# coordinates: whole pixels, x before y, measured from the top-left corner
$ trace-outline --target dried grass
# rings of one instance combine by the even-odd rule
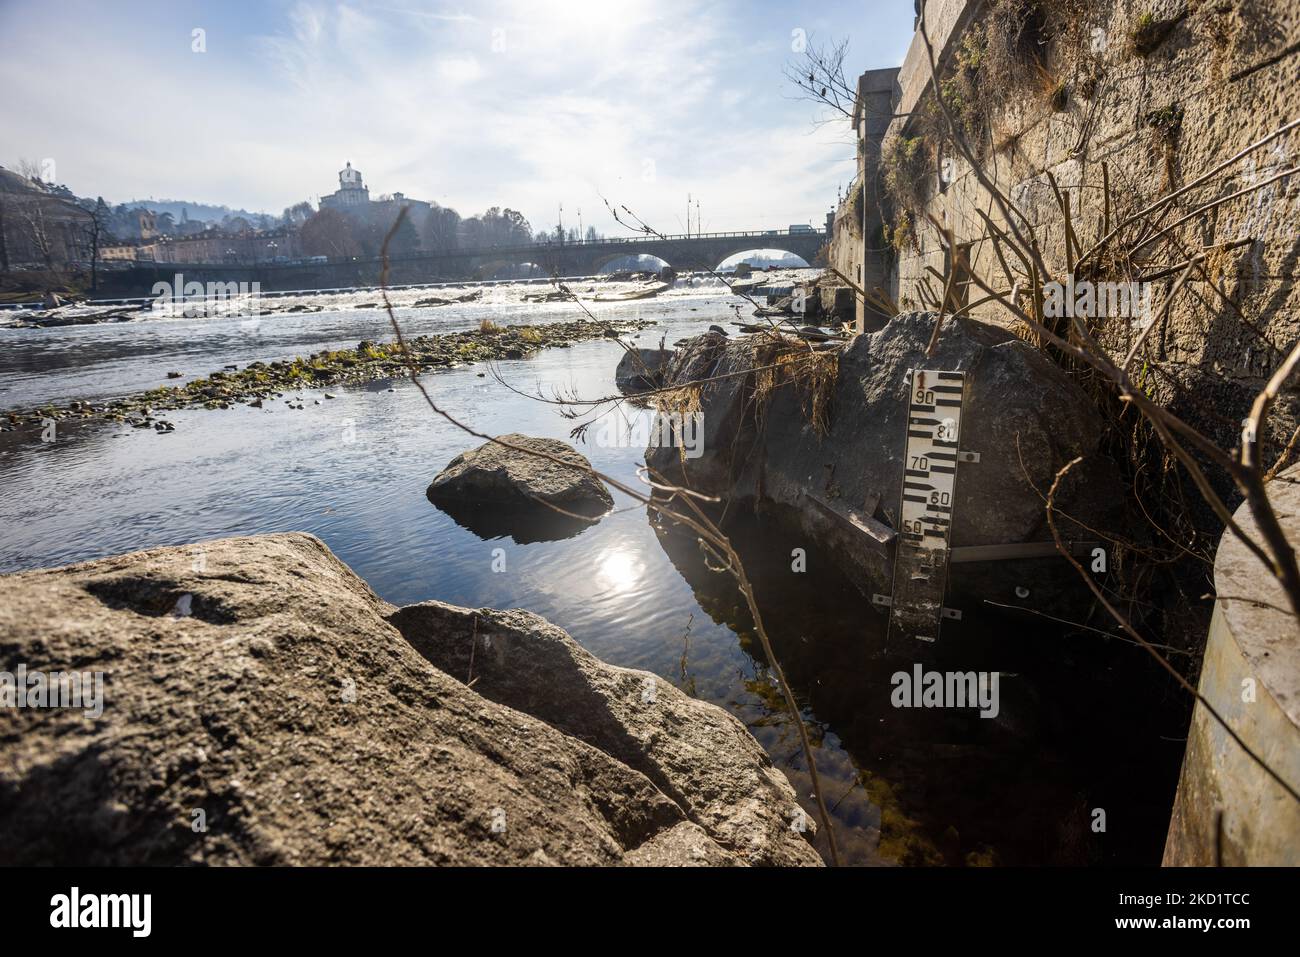
[[[810,351],[806,343],[801,340],[777,334],[764,333],[755,344],[754,365],[760,369],[755,375],[752,398],[755,418],[760,422],[764,419],[767,407],[777,390],[792,385],[798,390],[804,415],[819,436],[825,436],[829,430],[832,399],[838,374],[839,350]]]

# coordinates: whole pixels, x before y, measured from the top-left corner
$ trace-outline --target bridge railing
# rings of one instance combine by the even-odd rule
[[[389,256],[390,264],[440,259],[469,258],[481,256],[527,256],[541,251],[552,252],[574,249],[587,249],[611,246],[662,244],[747,238],[770,240],[777,239],[803,239],[828,238],[824,230],[760,230],[668,235],[641,234],[624,237],[612,237],[595,240],[558,241],[546,239],[522,245],[490,246]],[[362,265],[380,263],[380,257],[354,257],[350,258],[331,258],[321,261],[231,263],[172,262],[159,260],[134,260],[131,265],[143,266],[170,267],[261,269],[273,270],[345,265]]]

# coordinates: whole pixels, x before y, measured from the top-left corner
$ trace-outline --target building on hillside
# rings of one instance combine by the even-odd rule
[[[99,250],[99,257],[101,262],[132,262],[147,258],[142,252],[147,248],[140,245],[116,242],[101,246]]]
[[[432,212],[432,204],[407,197],[402,192],[394,192],[391,197],[381,197],[371,203],[371,215],[374,221],[385,228],[392,223],[401,208],[405,207],[408,211],[407,216],[418,235],[424,235],[426,223]]]
[[[423,235],[426,223],[432,211],[432,204],[407,197],[400,191],[371,200],[369,188],[365,186],[361,172],[352,167],[349,160],[338,175],[340,188],[332,194],[322,196],[319,203],[320,209],[331,209],[344,214],[359,224],[386,229],[391,225],[401,208],[405,207],[408,211],[407,216],[418,235]]]
[[[0,167],[0,271],[15,268],[53,268],[71,263],[89,261],[92,213],[68,198],[68,190],[46,185]]]
[[[143,242],[148,242],[160,236],[156,213],[146,207],[137,207],[128,211],[127,216],[128,225],[127,230],[127,235],[123,237]]]
[[[273,231],[232,236],[212,229],[196,236],[164,237],[152,243],[138,247],[136,258],[158,262],[251,265],[292,261],[302,258],[303,254],[297,231],[281,229]]]
[[[350,160],[338,174],[340,187],[335,193],[320,197],[320,209],[333,209],[351,215],[368,211],[370,201],[368,188],[364,185],[361,171],[352,168]]]
[[[188,215],[188,208],[182,207],[180,220],[176,222],[173,229],[173,233],[178,236],[194,236],[203,233],[208,227],[207,223],[201,220],[190,219]]]

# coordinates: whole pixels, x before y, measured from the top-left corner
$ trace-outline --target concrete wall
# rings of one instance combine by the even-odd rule
[[[1198,689],[1243,740],[1293,787],[1300,787],[1300,635],[1281,588],[1234,535],[1224,535],[1213,570],[1217,596]],[[1300,865],[1300,806],[1240,748],[1198,702],[1192,718],[1182,772],[1164,854],[1164,865]],[[1292,542],[1300,538],[1300,468],[1295,467],[1270,483],[1270,498]],[[1258,535],[1248,509],[1242,506],[1235,519],[1250,536]]]
[[[1087,249],[1120,219],[1183,186],[1300,115],[1300,54],[1280,55],[1300,34],[1300,4],[1290,0],[1043,0],[928,0],[927,20],[942,79],[978,77],[973,89],[954,83],[944,91],[971,122],[967,136],[985,173],[1029,223],[1054,281],[1068,276],[1065,221],[1047,177],[1050,172],[1067,198],[1072,226]],[[1294,279],[1300,259],[1300,176],[1293,174],[1197,216],[1175,234],[1181,246],[1123,244],[1131,258],[1106,261],[1100,281],[1150,277],[1150,316],[1159,320],[1140,365],[1143,388],[1227,449],[1234,449],[1251,400],[1300,337],[1300,298]],[[1216,605],[1199,681],[1201,692],[1258,753],[1295,786],[1300,785],[1300,641],[1293,618],[1240,597],[1286,606],[1269,574],[1231,538],[1223,539],[1215,565]],[[921,308],[924,280],[941,296],[947,258],[931,216],[969,248],[971,270],[998,290],[1009,288],[979,211],[1005,226],[1005,220],[971,168],[935,131],[931,69],[925,46],[917,36],[899,72],[893,119],[883,145],[886,167],[895,145],[919,136],[934,154],[929,173],[913,178],[918,194],[893,203],[891,225],[909,202],[914,238],[879,260],[891,273],[891,290],[902,309]],[[1165,864],[1300,864],[1300,811],[1296,802],[1237,747],[1200,705],[1194,713],[1165,855]],[[1226,175],[1178,199],[1159,224],[1162,228],[1207,202],[1269,180],[1300,161],[1299,128],[1255,152]],[[1026,46],[1041,58],[1037,65],[1006,58],[996,71],[967,44],[978,35],[1009,36],[986,28],[1011,8],[1043,10],[1051,27]],[[1288,389],[1277,404],[1262,436],[1269,461],[1280,453],[1298,422],[1299,393]],[[1113,356],[1124,356],[1142,327],[1129,316],[1090,317],[1089,327]],[[1177,276],[1159,274],[1204,249],[1210,280],[1195,276],[1163,319],[1161,310]],[[1273,483],[1281,515],[1300,516],[1295,471]],[[1019,321],[992,302],[973,309],[974,316],[1024,333]],[[1288,535],[1300,541],[1300,518],[1287,518]],[[1148,43],[1151,25],[1167,27],[1158,43]],[[1195,646],[1195,638],[1170,633],[1162,639]],[[1162,627],[1176,628],[1180,619],[1170,611]],[[967,288],[968,302],[984,294]]]
[[[890,273],[888,261],[882,256],[884,250],[882,197],[879,179],[881,143],[890,125],[897,89],[898,67],[865,71],[859,78],[852,122],[855,135],[858,174],[835,212],[829,261],[842,275],[869,292],[878,289],[888,292]],[[887,318],[860,296],[855,296],[855,319],[857,331],[862,332],[878,328]]]

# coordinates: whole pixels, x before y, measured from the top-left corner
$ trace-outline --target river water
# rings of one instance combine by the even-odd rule
[[[453,456],[479,443],[433,415],[410,382],[396,381],[302,392],[301,412],[281,403],[168,413],[176,431],[163,434],[116,424],[64,425],[52,444],[29,432],[0,434],[0,572],[52,566],[158,545],[177,545],[215,537],[293,530],[315,533],[386,600],[400,605],[432,598],[473,607],[521,607],[549,618],[601,659],[646,670],[739,716],[790,778],[812,818],[811,784],[796,734],[732,581],[705,568],[694,543],[652,524],[644,509],[617,492],[615,511],[573,538],[520,544],[507,537],[483,540],[428,503],[426,485]],[[918,661],[916,649],[884,641],[884,620],[815,548],[779,527],[742,517],[733,528],[771,634],[816,741],[816,756],[844,858],[854,864],[1157,864],[1186,728],[1141,651],[1080,632],[987,618],[975,609],[946,629],[925,667],[1000,671],[1000,715],[985,721],[974,711],[897,709],[891,705],[891,676]],[[42,329],[0,329],[0,409],[115,396],[166,384],[169,369],[196,377],[232,364],[267,361],[391,337],[374,292],[325,299],[326,311],[247,318],[169,319]],[[513,394],[481,366],[464,366],[426,377],[427,386],[449,412],[491,434],[513,432],[567,439],[574,424],[550,404]],[[496,366],[502,379],[526,393],[608,396],[621,349],[611,341],[591,341]],[[738,299],[711,284],[636,302],[589,305],[599,316],[651,319],[637,343],[655,345],[736,320]],[[420,334],[477,327],[480,320],[539,323],[583,317],[573,304],[526,304],[521,297],[539,287],[502,286],[472,304],[397,310],[407,333]],[[617,431],[592,427],[578,447],[601,470],[633,485],[644,448],[595,438]],[[793,547],[808,549],[807,571],[793,573]]]

